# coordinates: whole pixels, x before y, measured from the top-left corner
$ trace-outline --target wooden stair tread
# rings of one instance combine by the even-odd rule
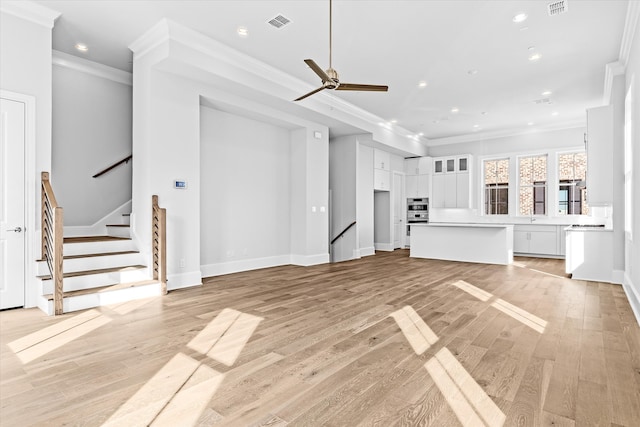
[[[95,293],[99,293],[112,291],[142,286],[150,284],[159,283],[157,280],[146,280],[142,281],[125,283],[120,283],[98,287],[79,290],[74,291],[70,291],[64,292],[63,298],[92,294]],[[53,294],[45,294],[44,297],[49,301],[53,301]]]
[[[95,274],[126,271],[147,268],[143,265],[128,265],[130,266],[108,268],[104,269],[89,270],[83,271],[64,273],[62,278],[76,277],[90,275]],[[52,275],[44,275],[42,276],[36,276],[40,279],[45,280],[50,280]]]
[[[112,241],[129,240],[132,238],[128,237],[119,237],[103,235],[98,236],[86,236],[68,237],[64,237],[63,243],[85,243],[96,242]]]
[[[87,258],[104,256],[117,255],[133,254],[137,254],[140,252],[133,250],[131,251],[125,251],[109,252],[97,253],[77,255],[71,255],[62,257],[65,260],[74,259]],[[35,261],[42,262],[46,260],[42,258]]]
[[[105,226],[110,227],[125,227],[129,228],[131,226],[128,224],[108,224]]]

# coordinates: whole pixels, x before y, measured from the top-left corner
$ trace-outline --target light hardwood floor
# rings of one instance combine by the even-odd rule
[[[0,312],[1,341],[0,366],[0,424],[4,426],[53,425],[182,425],[349,426],[361,425],[506,426],[640,426],[640,330],[620,285],[570,280],[563,275],[563,261],[519,257],[513,266],[498,266],[411,259],[405,249],[348,262],[304,268],[287,266],[206,279],[203,287],[172,292],[167,296],[48,318],[36,309]]]

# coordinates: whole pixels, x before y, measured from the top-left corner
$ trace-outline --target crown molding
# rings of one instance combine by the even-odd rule
[[[277,96],[283,99],[291,99],[297,94],[308,92],[316,88],[303,81],[257,59],[236,50],[199,32],[167,19],[163,19],[151,28],[128,47],[134,52],[134,62],[160,46],[169,45],[170,50],[174,46],[170,43],[176,43],[202,55],[205,59],[214,61],[221,66],[212,67],[211,63],[197,65],[209,72],[224,77],[224,72],[231,70],[238,70],[233,74],[238,75],[252,76],[244,82],[237,81],[264,93],[266,88],[286,88],[286,90],[280,90]],[[327,91],[323,91],[307,101],[301,107],[310,109],[325,115],[344,121],[344,115],[350,116],[354,121],[345,121],[350,124],[359,123],[359,127],[365,124],[372,130],[378,128],[383,119],[365,110],[353,105]],[[406,138],[413,133],[403,128],[394,126],[391,132],[396,137]],[[257,84],[248,80],[256,79],[268,82],[265,84]],[[424,138],[420,138],[420,143],[424,145]]]
[[[53,28],[55,21],[61,14],[59,12],[30,1],[15,1],[3,0],[0,4],[0,12],[10,14],[20,18],[51,29]]]
[[[134,55],[134,62],[148,53],[158,46],[161,45],[169,40],[169,19],[164,18],[153,26],[128,46]]]
[[[61,66],[98,77],[114,81],[115,82],[127,85],[132,87],[132,73],[121,70],[72,55],[60,51],[54,50],[52,52],[52,61],[53,65]]]
[[[561,122],[546,126],[539,126],[534,128],[499,130],[495,131],[469,134],[434,139],[430,139],[426,146],[431,147],[479,141],[509,137],[542,133],[570,129],[586,127],[586,115],[585,113],[585,119]]]
[[[629,1],[627,11],[619,55],[619,61],[623,67],[623,72],[626,67],[630,56],[631,51],[636,28],[640,19],[640,1]],[[639,45],[636,49],[640,48]]]
[[[614,77],[625,73],[625,67],[621,61],[616,61],[605,65],[605,78],[603,96],[603,105],[609,105],[611,102],[611,96],[613,84]]]

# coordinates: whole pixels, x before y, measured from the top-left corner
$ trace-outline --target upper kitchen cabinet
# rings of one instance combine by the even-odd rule
[[[430,191],[432,159],[429,157],[419,157],[415,158],[405,159],[405,195],[409,198],[417,198],[430,197]]]
[[[374,149],[374,169],[379,169],[389,171],[391,170],[390,159],[390,153],[378,149]]]
[[[605,106],[587,110],[587,201],[589,205],[593,206],[612,205],[613,181],[613,106]]]
[[[391,157],[390,153],[378,149],[374,149],[374,190],[385,191],[390,191],[391,183],[391,167],[390,163]]]
[[[432,188],[432,193],[431,206],[435,208],[462,208],[466,209],[471,208],[471,176],[470,172],[471,162],[471,155],[462,155],[449,157],[433,159]]]

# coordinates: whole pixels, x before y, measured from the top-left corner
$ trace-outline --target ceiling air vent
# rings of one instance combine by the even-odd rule
[[[555,1],[551,3],[548,4],[548,12],[549,16],[553,16],[558,15],[564,13],[568,11],[568,1],[566,0],[562,0],[558,1]]]
[[[538,99],[533,101],[534,103],[539,105],[542,104],[550,104],[552,103],[550,98],[541,98],[543,99]]]
[[[277,15],[277,16],[268,21],[269,24],[276,28],[280,28],[286,25],[291,22],[289,19],[280,14]]]

